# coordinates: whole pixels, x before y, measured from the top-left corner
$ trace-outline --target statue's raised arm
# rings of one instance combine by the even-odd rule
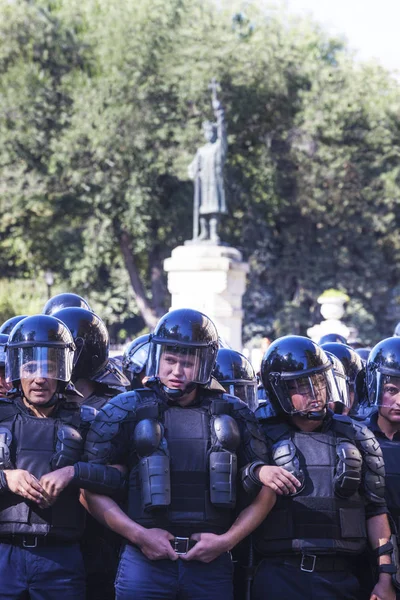
[[[194,181],[194,214],[193,241],[214,243],[219,244],[218,227],[219,215],[226,212],[226,207],[223,176],[223,167],[225,162],[227,150],[227,139],[225,123],[225,111],[217,95],[218,85],[214,78],[209,87],[212,92],[212,105],[217,122],[203,121],[203,129],[206,140],[206,144],[199,148],[188,170],[189,175]]]

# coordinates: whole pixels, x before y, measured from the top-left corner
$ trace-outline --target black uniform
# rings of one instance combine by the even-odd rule
[[[265,418],[261,407],[258,414],[270,451],[270,463],[286,468],[304,483],[297,495],[278,496],[276,504],[264,522],[253,534],[256,551],[264,558],[258,569],[253,588],[253,599],[257,600],[265,597],[265,589],[272,590],[267,598],[333,598],[357,598],[358,584],[352,573],[352,558],[362,553],[366,545],[366,519],[387,512],[384,496],[384,468],[381,450],[373,434],[363,425],[353,422],[350,418],[334,415],[329,411],[319,428],[311,432],[303,432],[288,421],[275,422]]]
[[[126,512],[130,518],[146,528],[160,528],[176,535],[178,547],[187,549],[192,534],[199,532],[222,533],[228,530],[233,521],[238,496],[243,493],[237,486],[237,470],[256,458],[266,459],[265,445],[254,416],[241,400],[218,391],[199,387],[195,403],[182,407],[158,396],[154,391],[141,389],[117,396],[99,412],[87,437],[86,452],[90,460],[107,464],[126,464],[129,469],[129,486]],[[149,561],[142,556],[155,569],[160,561]],[[198,563],[205,570],[209,565]],[[162,561],[176,566],[172,561]],[[205,571],[205,577],[212,575]],[[155,586],[156,576],[152,574]]]

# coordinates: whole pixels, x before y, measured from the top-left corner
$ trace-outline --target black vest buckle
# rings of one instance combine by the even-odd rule
[[[38,537],[33,535],[24,535],[22,539],[22,546],[25,548],[36,548],[38,545]]]
[[[302,554],[302,556],[300,566],[301,571],[313,573],[311,572],[314,572],[317,556],[316,555],[308,554]]]

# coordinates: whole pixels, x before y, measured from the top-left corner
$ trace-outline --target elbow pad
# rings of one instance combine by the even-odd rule
[[[113,467],[94,463],[79,462],[74,465],[74,475],[73,482],[82,488],[94,493],[100,494],[111,495],[116,493],[122,490],[125,482],[125,478],[119,470]]]

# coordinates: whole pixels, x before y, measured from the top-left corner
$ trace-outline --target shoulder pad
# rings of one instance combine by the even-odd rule
[[[333,420],[351,425],[352,424],[352,420],[349,416],[345,415],[333,414]]]
[[[4,404],[3,403],[8,405],[13,404],[13,400],[11,398],[1,397],[0,398],[0,404]]]
[[[264,420],[273,418],[277,418],[275,413],[270,403],[268,402],[262,402],[264,403],[260,403],[254,413],[257,420]]]
[[[99,411],[93,407],[86,405],[82,405],[80,409],[80,411],[81,421],[85,423],[91,423],[94,419],[98,413]]]
[[[138,396],[135,390],[127,393],[119,394],[113,398],[99,410],[96,420],[117,423],[122,421],[133,415],[138,401]]]
[[[338,415],[334,414],[332,418],[332,429],[334,432],[351,440],[355,440],[355,433],[352,419],[345,415]]]
[[[275,423],[270,422],[272,423],[264,425],[263,430],[267,437],[274,443],[280,439],[284,437],[291,437],[292,431],[289,424],[285,422]]]
[[[231,405],[233,410],[240,410],[243,408],[245,408],[249,410],[247,404],[241,400],[237,397],[227,393],[223,393],[225,394],[221,394],[223,400],[224,400]]]

